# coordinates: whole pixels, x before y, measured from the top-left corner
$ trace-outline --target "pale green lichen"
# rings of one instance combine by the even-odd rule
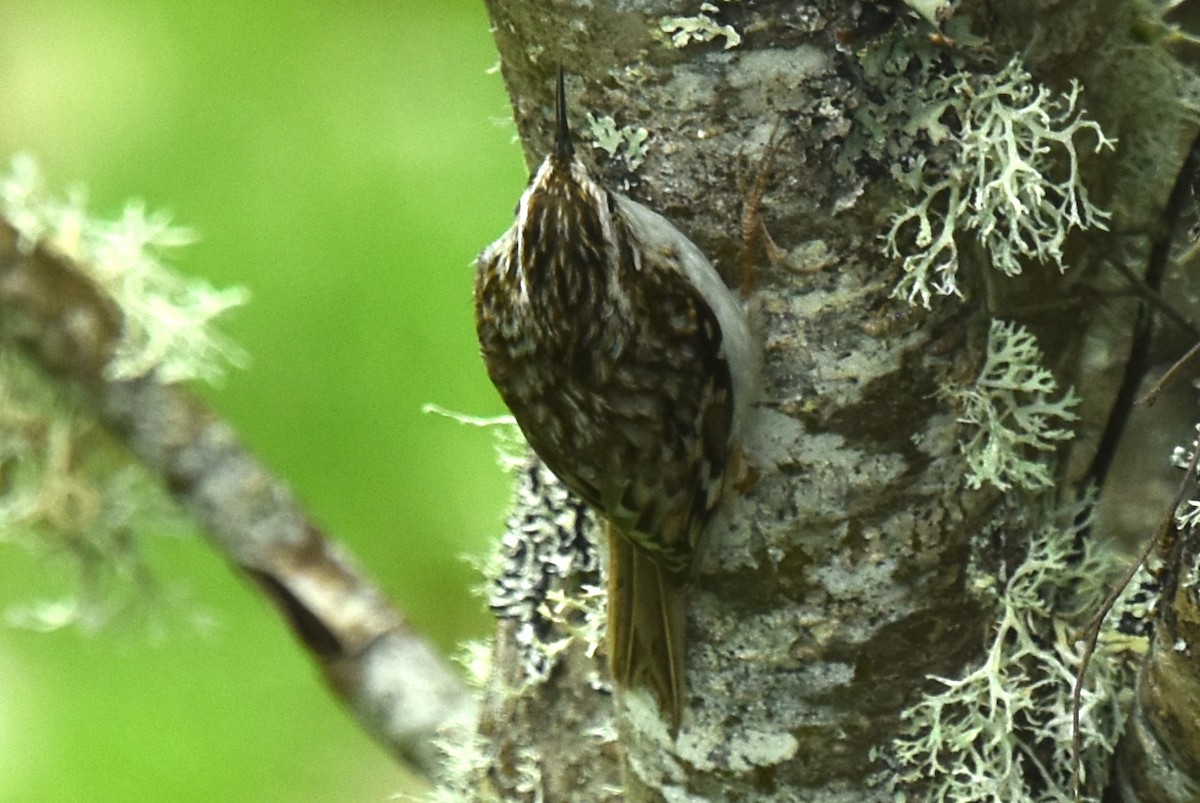
[[[187,615],[197,627],[208,627],[208,614],[186,599],[186,591],[164,586],[147,561],[141,536],[189,532],[189,527],[166,497],[161,485],[141,467],[127,462],[127,457],[95,421],[58,393],[24,358],[9,350],[0,353],[0,502],[0,545],[15,546],[34,554],[44,565],[44,589],[35,600],[6,600],[5,624],[42,632],[73,626],[92,632],[114,621],[150,626],[152,633],[161,633],[168,624],[164,611]]]
[[[738,46],[741,42],[741,36],[731,25],[718,23],[711,15],[719,12],[719,6],[706,2],[701,4],[699,13],[693,16],[662,17],[659,21],[659,31],[674,48],[682,48],[693,42],[711,42],[722,36],[725,40],[724,49],[728,50]]]
[[[73,625],[93,630],[119,617],[135,615],[161,630],[161,613],[180,592],[163,586],[144,555],[144,537],[191,531],[155,479],[138,466],[86,410],[62,396],[60,389],[12,349],[0,354],[0,544],[16,545],[38,556],[45,564],[48,591],[37,601],[9,602],[7,624],[39,630],[51,630]],[[192,239],[188,232],[170,225],[164,216],[148,214],[140,203],[130,204],[117,221],[98,220],[85,213],[83,191],[75,188],[63,200],[47,193],[35,161],[27,156],[16,156],[8,173],[0,176],[0,213],[18,232],[17,248],[27,252],[44,245],[65,256],[122,310],[122,333],[105,373],[112,381],[153,375],[162,382],[220,377],[228,360],[241,360],[242,352],[212,330],[211,322],[222,312],[245,301],[244,290],[217,291],[202,282],[180,278],[161,263],[159,254]],[[206,617],[188,603],[185,607],[197,625],[206,626]]]
[[[905,4],[932,25],[937,26],[943,20],[951,15],[957,0],[903,0]]]
[[[959,254],[957,236],[972,236],[987,253],[994,268],[1009,276],[1021,273],[1024,260],[1055,264],[1065,270],[1063,246],[1072,230],[1104,229],[1110,215],[1091,201],[1080,170],[1076,139],[1093,139],[1095,152],[1115,147],[1096,121],[1085,119],[1078,103],[1081,86],[1074,80],[1064,95],[1034,82],[1018,57],[992,76],[960,70],[946,76],[932,75],[910,97],[908,126],[923,130],[933,145],[945,144],[934,158],[921,153],[907,167],[893,166],[894,177],[917,192],[920,199],[896,214],[884,239],[887,254],[902,258],[905,275],[894,293],[928,307],[933,294],[958,294]]]
[[[648,149],[645,144],[649,134],[644,127],[634,127],[629,125],[617,127],[615,120],[610,116],[596,117],[589,112],[587,117],[594,148],[605,151],[610,157],[624,161],[630,170],[636,170],[643,162]]]
[[[546,681],[568,648],[580,643],[586,655],[593,656],[604,640],[606,618],[605,593],[601,585],[597,519],[530,451],[512,415],[478,418],[428,403],[422,410],[466,425],[487,428],[494,438],[501,466],[516,477],[515,497],[503,536],[496,543],[496,549],[476,564],[486,582],[477,590],[497,618],[511,621],[521,670],[516,692]],[[606,688],[606,681],[597,675],[593,685]]]
[[[1053,486],[1052,467],[1048,459],[1058,443],[1072,438],[1072,431],[1066,426],[1078,418],[1073,410],[1080,401],[1072,388],[1060,395],[1058,385],[1051,372],[1042,365],[1042,354],[1035,337],[1022,326],[994,319],[990,326],[985,363],[973,387],[953,391],[950,395],[960,406],[959,422],[974,429],[963,448],[970,472],[967,478],[968,486],[974,490],[986,482],[1005,492],[1015,485],[1031,491]]]
[[[722,770],[745,772],[757,767],[768,767],[786,762],[794,758],[800,746],[795,734],[781,730],[771,732],[739,727],[728,730],[696,728],[686,732],[679,737],[676,743],[677,753],[690,765],[707,772]]]
[[[1082,499],[1062,506],[1052,521],[1033,536],[1025,560],[997,583],[975,585],[999,589],[995,602],[996,616],[988,631],[989,643],[982,663],[957,678],[930,677],[938,687],[902,714],[904,729],[892,743],[890,757],[898,769],[892,785],[931,801],[1014,803],[1073,800],[1072,752],[1072,688],[1083,650],[1077,634],[1103,597],[1102,582],[1115,568],[1093,548],[1094,540],[1081,536],[1091,526],[1095,494],[1086,494]],[[1096,800],[1106,777],[1105,767],[1121,732],[1127,701],[1118,691],[1129,687],[1135,670],[1137,649],[1111,625],[1107,626],[1091,664],[1081,700],[1080,719],[1082,742],[1082,800]]]
[[[167,215],[147,212],[142,202],[131,202],[115,222],[90,217],[84,209],[85,194],[76,188],[61,200],[46,193],[38,167],[32,158],[22,154],[14,158],[10,173],[0,177],[0,212],[19,231],[21,248],[32,249],[39,241],[48,243],[71,259],[111,296],[122,312],[122,334],[105,374],[112,380],[129,379],[155,374],[161,382],[220,379],[227,364],[239,364],[245,360],[244,352],[212,327],[218,316],[248,301],[248,291],[239,287],[219,290],[198,279],[185,278],[171,271],[162,260],[166,251],[190,243],[194,238],[189,230],[170,225]]]
[[[1183,508],[1176,514],[1176,522],[1178,527],[1182,529],[1188,529],[1200,526],[1200,501],[1192,499],[1185,502]]]
[[[488,427],[497,434],[502,463],[516,475],[515,499],[502,537],[482,568],[486,584],[481,591],[494,615],[512,636],[503,651],[504,671],[493,671],[494,645],[475,645],[461,661],[470,668],[471,681],[488,700],[517,698],[548,682],[569,648],[579,647],[591,658],[604,642],[606,615],[600,569],[598,520],[523,444],[517,456],[516,441],[521,436],[511,418],[484,419],[448,414],[462,423]],[[474,733],[458,732],[437,739],[445,758],[437,790],[413,799],[433,803],[475,799],[486,778],[502,764],[506,789],[522,793],[521,799],[543,800],[545,791],[541,756],[529,748],[497,756],[495,743]],[[589,734],[597,747],[616,740],[611,719],[593,721]],[[597,667],[588,678],[592,687],[611,694],[609,682]],[[428,406],[427,411],[447,415],[444,409]]]

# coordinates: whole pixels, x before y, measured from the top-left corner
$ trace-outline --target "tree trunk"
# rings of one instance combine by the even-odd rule
[[[556,0],[487,0],[528,165],[540,163],[553,134],[553,74],[562,65],[580,149],[606,183],[665,215],[703,249],[732,284],[753,278],[749,307],[762,348],[761,393],[743,448],[745,473],[716,524],[691,599],[687,664],[688,706],[676,740],[648,706],[613,711],[602,646],[602,602],[591,518],[535,463],[527,466],[492,603],[500,615],[473,782],[476,793],[503,799],[594,800],[653,799],[891,801],[899,790],[916,800],[1071,799],[1070,688],[1081,651],[1078,635],[1114,576],[1101,557],[1091,486],[1136,481],[1109,470],[1141,375],[1180,332],[1138,294],[1179,283],[1187,265],[1169,259],[1180,217],[1193,216],[1185,161],[1195,137],[1196,78],[1172,50],[1176,36],[1147,4],[1125,0],[863,3],[840,0],[685,4],[660,2],[566,3]],[[1135,682],[1131,656],[1103,637],[1083,697],[1083,795],[1094,800],[1110,785],[1127,799],[1192,800],[1200,777],[1197,739],[1162,747],[1143,727],[1169,705],[1188,705],[1175,715],[1200,720],[1193,646],[1172,627],[1172,643],[1158,638]],[[1170,763],[1174,789],[1138,796],[1148,761]],[[1196,598],[1195,572],[1176,581],[1169,609]],[[1115,763],[1112,755],[1134,682],[1137,700]]]

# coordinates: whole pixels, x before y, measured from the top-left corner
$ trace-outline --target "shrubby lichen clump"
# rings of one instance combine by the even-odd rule
[[[973,382],[945,393],[965,431],[966,486],[976,490],[987,484],[1007,494],[1020,493],[1023,508],[1047,511],[1045,523],[1019,544],[1007,544],[1021,556],[988,572],[975,567],[975,591],[995,609],[983,658],[958,677],[930,678],[935,686],[902,714],[906,726],[891,747],[895,789],[936,801],[1053,801],[1073,799],[1072,689],[1083,651],[1078,634],[1104,598],[1100,584],[1111,572],[1090,538],[1093,495],[1064,503],[1055,488],[1055,451],[1072,437],[1079,398],[1072,389],[1063,390],[1046,366],[1036,338],[1020,324],[992,319],[984,363]],[[864,156],[887,169],[909,199],[891,217],[883,237],[885,254],[898,259],[904,274],[893,290],[895,296],[929,308],[934,296],[964,296],[963,261],[967,242],[975,263],[1012,277],[1037,264],[1068,270],[1066,242],[1074,232],[1105,228],[1111,215],[1093,200],[1081,165],[1083,154],[1114,149],[1115,142],[1081,107],[1082,86],[1073,79],[1062,92],[1035,81],[1019,55],[995,71],[980,71],[964,52],[939,52],[914,40],[895,39],[864,59],[865,73],[880,86],[882,101],[863,117],[867,134],[851,149],[851,160]],[[1130,639],[1102,639],[1081,700],[1084,799],[1095,799],[1123,721],[1122,693],[1132,682]]]
[[[148,212],[142,202],[130,202],[117,220],[108,221],[88,215],[84,206],[85,194],[77,189],[61,200],[47,193],[35,161],[26,155],[14,157],[11,172],[0,178],[0,210],[18,231],[23,247],[31,248],[40,241],[50,244],[71,258],[118,304],[122,314],[122,335],[115,355],[105,370],[111,379],[129,379],[155,373],[160,382],[220,379],[227,365],[244,362],[244,352],[214,328],[215,320],[230,309],[246,303],[249,293],[241,286],[220,290],[198,279],[185,278],[168,268],[162,254],[194,241],[191,230],[171,225],[168,215]]]
[[[563,651],[578,637],[593,651],[603,641],[604,622],[596,519],[586,506],[571,494],[538,459],[531,458],[516,465],[517,482],[516,499],[493,565],[489,570],[488,604],[497,618],[514,622],[514,638],[522,655],[520,663],[526,682],[543,682],[548,678]]]
[[[1079,106],[1081,86],[1074,80],[1066,93],[1058,93],[1035,81],[1016,56],[994,75],[959,69],[942,76],[925,64],[926,80],[905,94],[906,109],[883,109],[884,116],[906,115],[905,129],[928,144],[909,160],[896,159],[892,165],[893,176],[917,198],[894,214],[884,238],[886,254],[901,259],[904,273],[895,294],[928,307],[933,295],[959,295],[959,237],[975,238],[995,269],[1009,276],[1021,273],[1026,262],[1050,263],[1064,270],[1064,245],[1071,231],[1104,228],[1110,215],[1092,201],[1080,170],[1080,147],[1089,147],[1097,152],[1116,146],[1095,121],[1086,118]]]
[[[890,757],[897,765],[895,787],[914,785],[921,790],[922,800],[970,803],[977,801],[1064,801],[1073,800],[1072,725],[1072,690],[1083,652],[1079,633],[1104,597],[1104,580],[1112,575],[1112,561],[1081,535],[1092,526],[1095,493],[1061,506],[1049,522],[1031,535],[1025,559],[999,578],[981,578],[976,587],[983,596],[993,595],[997,613],[982,662],[958,678],[930,678],[937,685],[903,714],[904,729],[893,742]],[[1105,779],[1103,769],[1116,744],[1125,719],[1122,692],[1132,680],[1139,641],[1115,633],[1115,625],[1107,627],[1091,664],[1082,695],[1080,717],[1084,800],[1094,800]]]
[[[1055,450],[1059,442],[1069,440],[1074,434],[1068,426],[1078,418],[1073,411],[1080,401],[1072,388],[1059,395],[1058,384],[1049,370],[1042,366],[1042,354],[1035,337],[1023,327],[994,318],[990,325],[985,363],[973,386],[957,389],[948,394],[960,405],[959,421],[972,429],[963,447],[969,470],[967,486],[974,489],[988,483],[1004,492],[1015,486],[1031,491],[1049,488],[1053,485],[1052,467],[1045,458]]]
[[[151,597],[162,603],[163,590],[141,555],[139,538],[146,533],[179,532],[185,525],[176,520],[159,484],[122,452],[88,412],[65,397],[18,354],[10,349],[0,356],[0,471],[6,476],[0,499],[0,543],[15,543],[37,553],[65,557],[71,586],[52,598],[11,606],[6,613],[10,624],[49,630],[73,624],[93,629],[126,612],[141,612],[139,603]],[[178,276],[164,264],[162,253],[190,241],[190,232],[170,225],[166,216],[146,212],[144,205],[132,202],[117,220],[106,221],[87,214],[81,189],[59,198],[47,193],[34,160],[18,155],[8,173],[0,176],[0,213],[18,234],[17,248],[27,252],[42,245],[69,257],[120,309],[122,333],[104,373],[113,381],[153,376],[160,382],[220,378],[228,362],[242,360],[242,352],[213,329],[215,318],[248,298],[243,289],[217,290],[203,282]]]

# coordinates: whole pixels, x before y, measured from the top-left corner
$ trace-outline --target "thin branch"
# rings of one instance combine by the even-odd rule
[[[1176,526],[1176,513],[1187,497],[1187,490],[1196,476],[1197,462],[1200,457],[1200,447],[1194,449],[1175,496],[1155,532],[1147,539],[1141,552],[1109,592],[1085,630],[1084,647],[1072,690],[1072,746],[1071,752],[1076,802],[1082,797],[1082,773],[1081,764],[1082,736],[1080,719],[1082,707],[1082,692],[1088,669],[1096,648],[1105,620],[1138,571],[1149,557],[1153,550],[1161,545],[1174,534]]]
[[[1186,354],[1178,359],[1154,384],[1150,390],[1137,402],[1146,406],[1152,406],[1162,391],[1171,384],[1182,371],[1191,364],[1196,357],[1200,355],[1200,339],[1195,343]]]
[[[1147,302],[1152,307],[1156,309],[1167,319],[1193,338],[1200,338],[1200,332],[1188,317],[1158,291],[1148,285],[1144,279],[1136,275],[1128,266],[1118,259],[1110,259],[1105,261],[1114,268],[1128,283],[1129,287],[1133,294]],[[1177,267],[1181,267],[1178,260]]]
[[[326,677],[330,686],[374,736],[419,773],[432,777],[442,761],[433,737],[448,730],[474,725],[477,703],[434,647],[413,632],[403,616],[353,563],[342,546],[320,533],[286,486],[244,448],[231,427],[180,385],[160,384],[152,374],[135,380],[110,381],[104,371],[122,327],[121,311],[69,259],[43,244],[27,249],[7,220],[0,219],[0,343],[19,346],[51,378],[77,393],[140,461],[158,475],[179,503],[195,515],[213,547],[256,585],[273,603]]]

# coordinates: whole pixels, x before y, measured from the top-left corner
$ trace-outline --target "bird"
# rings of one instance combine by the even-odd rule
[[[685,708],[688,594],[695,581],[705,535],[726,490],[754,391],[754,346],[742,296],[729,288],[700,248],[662,215],[599,182],[576,151],[569,120],[562,68],[557,72],[554,142],[520,198],[512,226],[477,257],[474,290],[476,328],[485,369],[533,451],[569,490],[584,500],[605,522],[607,534],[607,649],[612,679],[619,694],[634,688],[647,688],[676,735]]]

